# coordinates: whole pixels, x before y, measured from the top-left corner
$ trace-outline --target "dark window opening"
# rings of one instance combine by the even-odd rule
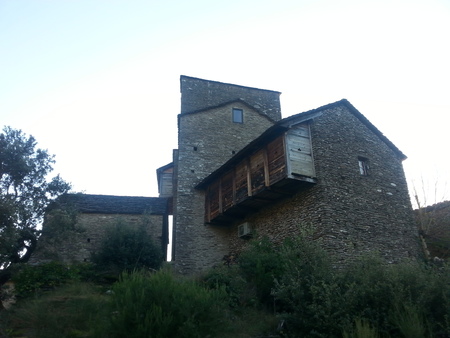
[[[235,123],[243,123],[243,110],[241,109],[233,108],[232,113],[232,121]]]
[[[361,175],[364,176],[368,176],[369,174],[369,162],[367,158],[359,157],[358,158],[359,170]]]

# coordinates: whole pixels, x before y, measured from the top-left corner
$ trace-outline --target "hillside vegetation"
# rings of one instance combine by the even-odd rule
[[[251,247],[237,258],[195,277],[189,278],[176,275],[167,265],[156,271],[142,270],[123,273],[114,283],[106,283],[96,267],[88,265],[66,267],[56,262],[46,266],[26,267],[15,276],[18,303],[2,315],[0,327],[2,337],[264,337],[450,337],[450,268],[443,263],[439,266],[416,262],[388,265],[376,256],[363,257],[346,267],[339,270],[333,267],[326,253],[316,245],[300,238],[292,239],[277,248],[263,237],[251,241]]]
[[[420,233],[426,242],[430,257],[431,258],[437,257],[448,261],[450,258],[450,201],[445,201],[427,207],[421,208],[415,211],[416,218]]]

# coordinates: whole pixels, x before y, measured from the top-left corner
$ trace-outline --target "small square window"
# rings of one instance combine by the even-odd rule
[[[358,161],[360,174],[364,176],[368,176],[369,174],[369,162],[367,158],[359,157],[358,156]]]
[[[235,123],[243,123],[243,110],[241,109],[233,108],[232,113],[232,121]]]

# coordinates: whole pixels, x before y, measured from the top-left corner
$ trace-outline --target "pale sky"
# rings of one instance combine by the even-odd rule
[[[55,172],[73,184],[73,190],[86,193],[139,196],[158,196],[155,169],[172,161],[172,149],[177,147],[177,115],[180,110],[179,76],[184,75],[266,89],[280,91],[283,117],[298,113],[346,98],[400,149],[408,156],[404,166],[409,184],[421,190],[425,181],[428,204],[450,198],[450,158],[447,154],[450,138],[449,126],[450,102],[450,0],[399,1],[277,0],[178,1],[88,0],[0,0],[0,122],[35,136],[40,146],[56,156]]]

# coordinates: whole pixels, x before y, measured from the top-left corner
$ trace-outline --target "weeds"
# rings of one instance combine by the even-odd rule
[[[40,338],[81,337],[89,337],[93,336],[93,329],[106,317],[105,308],[107,301],[107,297],[100,294],[100,291],[94,286],[84,283],[74,283],[57,289],[33,299],[22,300],[8,315],[9,319],[9,336],[26,336]]]
[[[445,265],[439,267],[412,262],[388,265],[375,256],[363,257],[353,264],[338,270],[332,267],[325,252],[313,243],[299,237],[276,247],[262,239],[255,239],[252,247],[240,256],[236,265],[215,268],[196,278],[183,278],[166,269],[155,272],[139,271],[124,274],[112,287],[112,293],[108,296],[99,287],[74,281],[81,278],[66,279],[52,292],[29,293],[28,298],[22,299],[8,312],[9,318],[0,321],[0,333],[6,337],[22,336],[37,337],[249,337],[261,336],[296,337],[450,337],[450,269]],[[30,271],[25,280],[35,288],[34,275]],[[68,271],[62,269],[62,276]]]

